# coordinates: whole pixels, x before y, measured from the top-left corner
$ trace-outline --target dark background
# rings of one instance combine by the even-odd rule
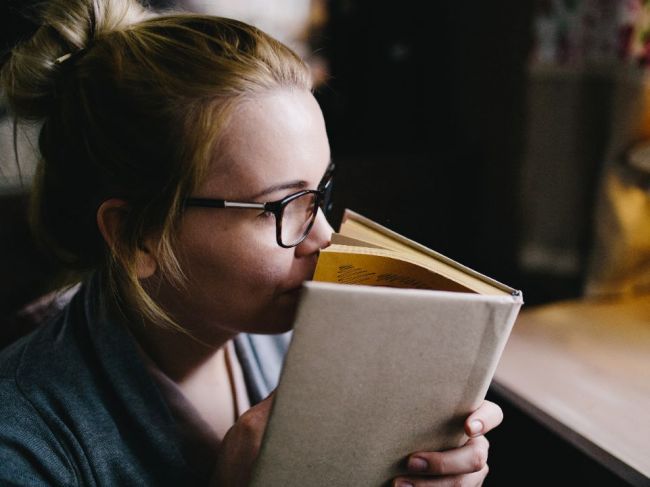
[[[397,2],[330,0],[329,26],[314,42],[329,61],[331,78],[316,92],[327,122],[337,174],[333,223],[337,225],[344,207],[350,208],[463,263],[523,291],[528,306],[579,296],[584,275],[565,277],[532,273],[520,267],[516,258],[523,218],[519,199],[521,164],[525,138],[526,65],[532,42],[531,25],[534,6],[532,0],[429,2],[410,0]],[[489,397],[503,406],[507,418],[502,426],[488,436],[492,443],[490,457],[491,473],[485,485],[624,485],[621,481],[490,390]],[[56,268],[30,241],[25,218],[25,195],[0,195],[0,312],[3,318],[50,287]],[[32,24],[1,11],[3,47],[30,33]],[[11,0],[2,7],[10,8],[27,4]],[[590,226],[585,224],[585,243],[589,238]]]
[[[504,1],[500,2],[439,2],[425,15],[418,1],[392,3],[334,1],[326,57],[331,60],[332,81],[318,93],[330,131],[333,156],[339,167],[336,192],[337,210],[347,206],[470,266],[512,285],[520,285],[515,256],[518,228],[516,185],[523,133],[524,68],[530,41],[531,2]]]

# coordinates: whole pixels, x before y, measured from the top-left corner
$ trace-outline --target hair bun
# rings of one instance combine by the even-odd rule
[[[89,47],[93,40],[112,31],[121,30],[152,15],[134,0],[50,0],[40,15],[40,26],[31,38],[13,48],[0,73],[0,84],[10,111],[16,118],[35,121],[45,118],[49,112],[56,92],[57,77],[66,63],[64,58],[74,55]]]

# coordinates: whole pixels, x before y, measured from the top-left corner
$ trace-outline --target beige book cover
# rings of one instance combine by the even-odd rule
[[[305,284],[294,327],[294,332],[257,462],[252,473],[252,486],[380,486],[403,471],[403,461],[410,452],[448,449],[464,443],[463,421],[483,400],[522,302],[522,294],[349,211],[340,230],[346,236],[321,253],[314,281]]]

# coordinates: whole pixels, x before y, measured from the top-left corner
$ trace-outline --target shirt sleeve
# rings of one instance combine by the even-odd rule
[[[28,486],[32,487],[51,486],[77,486],[75,471],[64,448],[33,406],[22,394],[12,378],[0,378],[0,486]]]

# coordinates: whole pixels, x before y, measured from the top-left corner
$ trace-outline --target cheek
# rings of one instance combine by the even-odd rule
[[[224,262],[222,267],[224,280],[225,284],[228,285],[227,281],[238,288],[246,289],[259,294],[269,294],[274,292],[276,288],[281,287],[290,275],[291,265],[291,261],[283,255],[278,256],[268,253],[238,253],[236,262],[234,259],[229,263]]]
[[[246,231],[236,228],[223,228],[208,235],[188,234],[188,238],[184,239],[183,266],[190,279],[202,284],[225,289],[230,293],[237,293],[253,288],[255,292],[272,293],[275,286],[280,286],[290,273],[293,253],[278,246],[275,241],[274,226],[271,230],[263,228]]]
[[[180,291],[169,287],[166,302],[180,322],[193,329],[223,328],[228,330],[261,333],[285,331],[291,323],[297,296],[285,293],[289,289],[294,288],[309,277],[310,263],[304,259],[295,259],[295,249],[284,249],[277,245],[275,238],[275,227],[266,230],[254,220],[217,230],[213,224],[208,230],[197,224],[183,229],[178,251],[183,269],[188,279],[187,289]]]
[[[237,332],[263,333],[285,331],[292,321],[295,302],[289,300],[284,292],[292,280],[292,258],[284,253],[278,254],[277,250],[283,250],[276,245],[270,249],[262,245],[243,249],[229,249],[215,258],[214,252],[204,254],[194,260],[193,271],[195,278],[191,286],[192,299],[189,308],[195,316],[191,320],[205,328],[217,326]],[[282,328],[276,330],[279,324]]]

